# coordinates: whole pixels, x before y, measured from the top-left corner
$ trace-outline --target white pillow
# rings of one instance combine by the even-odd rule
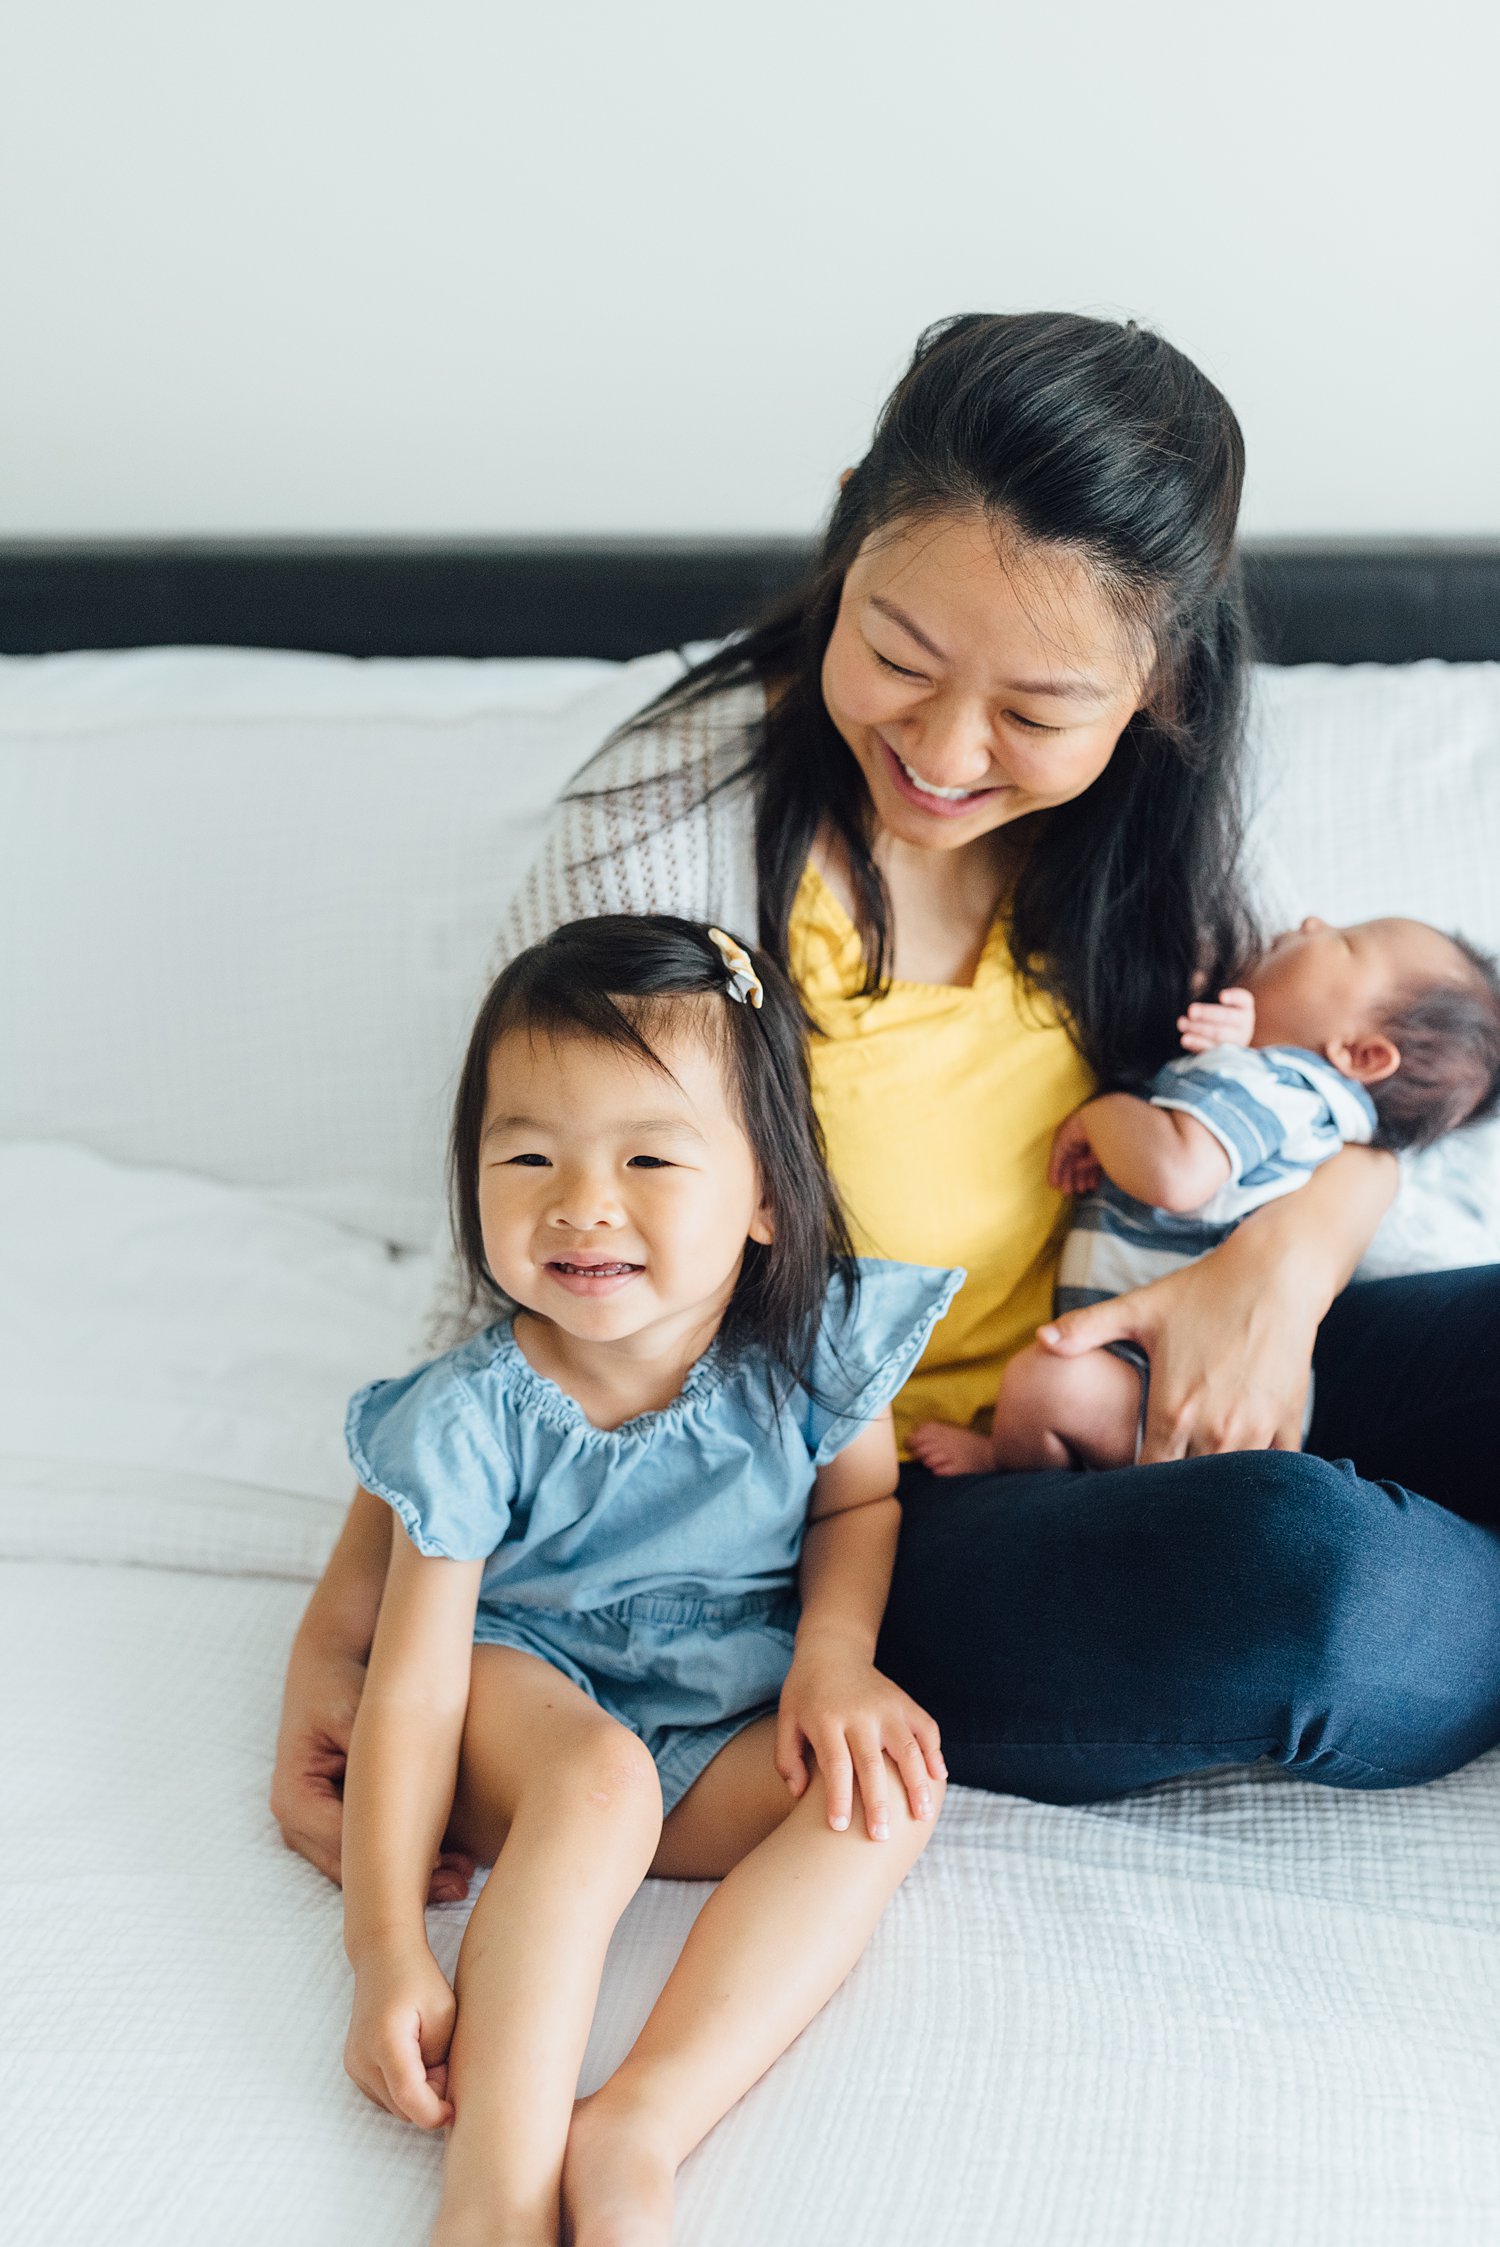
[[[127,1163],[166,1166],[272,1192],[286,1204],[416,1248],[430,1243],[438,1213],[442,1143],[453,1076],[504,905],[536,849],[551,802],[607,735],[682,672],[671,652],[630,663],[357,659],[260,651],[161,649],[0,661],[0,1141],[62,1138]]]
[[[1253,885],[1270,930],[1291,926],[1311,911],[1340,924],[1385,915],[1411,916],[1462,934],[1489,952],[1500,952],[1500,665],[1423,662],[1405,666],[1309,666],[1259,669],[1253,699],[1250,846]],[[1500,1124],[1455,1135],[1427,1153],[1405,1159],[1399,1196],[1360,1270],[1363,1277],[1500,1260]]]
[[[89,1151],[51,1142],[0,1147],[0,1553],[30,1558],[89,1558],[298,1574],[320,1568],[354,1486],[341,1435],[348,1395],[366,1379],[403,1371],[431,1274],[426,1257],[393,1255],[383,1244],[235,1187],[162,1170],[116,1165]]]

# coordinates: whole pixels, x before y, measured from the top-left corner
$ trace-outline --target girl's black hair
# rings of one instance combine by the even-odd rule
[[[747,1241],[743,1265],[717,1338],[722,1349],[736,1353],[752,1347],[797,1380],[805,1377],[831,1280],[838,1279],[852,1302],[858,1270],[842,1209],[828,1173],[821,1130],[813,1109],[800,1004],[785,976],[763,953],[750,953],[764,990],[760,1009],[731,997],[727,968],[705,925],[668,915],[608,915],[568,923],[517,956],[495,980],[480,1007],[460,1074],[449,1143],[451,1226],[473,1307],[510,1308],[485,1261],[478,1202],[479,1161],[492,1051],[503,1034],[519,1027],[541,1037],[597,1039],[669,1074],[652,1041],[677,1024],[707,1039],[724,1066],[729,1093],[755,1157],[775,1236],[769,1246]]]
[[[960,315],[930,326],[880,416],[870,448],[842,489],[806,578],[751,629],[699,665],[635,722],[641,725],[751,678],[779,686],[755,752],[760,943],[785,968],[791,907],[815,834],[826,821],[838,834],[851,869],[869,993],[889,977],[889,900],[871,851],[870,803],[862,773],[824,708],[820,671],[848,570],[867,540],[923,519],[978,513],[1002,541],[1027,540],[1083,561],[1127,628],[1142,635],[1155,657],[1144,698],[1101,776],[1077,798],[1016,823],[1022,850],[1009,905],[1011,949],[1024,977],[1057,1005],[1101,1083],[1138,1082],[1176,1049],[1175,1019],[1193,988],[1220,988],[1255,953],[1255,929],[1238,881],[1239,767],[1247,646],[1234,534],[1243,474],[1242,432],[1224,396],[1179,350],[1136,324],[1038,312]]]

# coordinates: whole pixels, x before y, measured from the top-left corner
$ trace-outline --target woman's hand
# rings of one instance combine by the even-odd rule
[[[1396,1166],[1392,1156],[1352,1146],[1319,1168],[1305,1186],[1252,1214],[1210,1255],[1120,1297],[1067,1314],[1040,1330],[1037,1341],[1060,1356],[1073,1356],[1120,1338],[1137,1342],[1150,1358],[1151,1374],[1142,1463],[1201,1454],[1267,1448],[1299,1449],[1314,1341],[1322,1316],[1357,1264],[1396,1187]]]
[[[456,2016],[455,1994],[420,1935],[408,1946],[380,1950],[356,1967],[354,2008],[344,2056],[346,2071],[368,2098],[398,2117],[430,2131],[451,2124],[455,2112],[447,2094],[447,2059]]]
[[[799,1633],[795,1656],[780,1698],[775,1755],[776,1767],[795,1798],[811,1783],[806,1752],[810,1749],[824,1778],[830,1827],[842,1832],[851,1823],[853,1787],[857,1779],[869,1839],[889,1839],[889,1757],[904,1784],[913,1817],[929,1821],[935,1814],[930,1780],[946,1778],[937,1724],[919,1705],[875,1668],[860,1648],[835,1635],[805,1637]]]
[[[298,1634],[288,1668],[269,1805],[287,1847],[304,1856],[332,1882],[340,1882],[344,1773],[353,1725],[365,1681],[365,1660],[334,1636],[313,1607]],[[461,1901],[466,1896],[475,1860],[464,1852],[444,1849],[436,1861],[427,1899],[429,1904]]]

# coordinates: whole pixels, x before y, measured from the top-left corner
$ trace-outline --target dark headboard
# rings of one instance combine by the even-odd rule
[[[0,541],[0,654],[170,644],[284,647],[359,655],[572,656],[626,657],[721,634],[744,623],[800,570],[809,542],[785,538],[391,539]],[[1246,543],[1247,580],[1260,653],[1271,661],[1500,660],[1500,545],[1497,541],[1290,541]]]

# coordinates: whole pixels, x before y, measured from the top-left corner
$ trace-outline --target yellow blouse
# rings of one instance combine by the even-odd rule
[[[931,1416],[966,1425],[989,1414],[1001,1368],[1049,1316],[1066,1203],[1045,1181],[1055,1127],[1093,1091],[1087,1069],[1052,1009],[1026,992],[1014,971],[1002,922],[994,925],[970,987],[895,981],[875,1000],[856,996],[864,971],[857,931],[820,873],[809,863],[795,898],[789,931],[791,971],[822,1034],[810,1043],[813,1091],[833,1170],[860,1254],[932,1265],[963,1265],[969,1276],[894,1407],[899,1441]]]

